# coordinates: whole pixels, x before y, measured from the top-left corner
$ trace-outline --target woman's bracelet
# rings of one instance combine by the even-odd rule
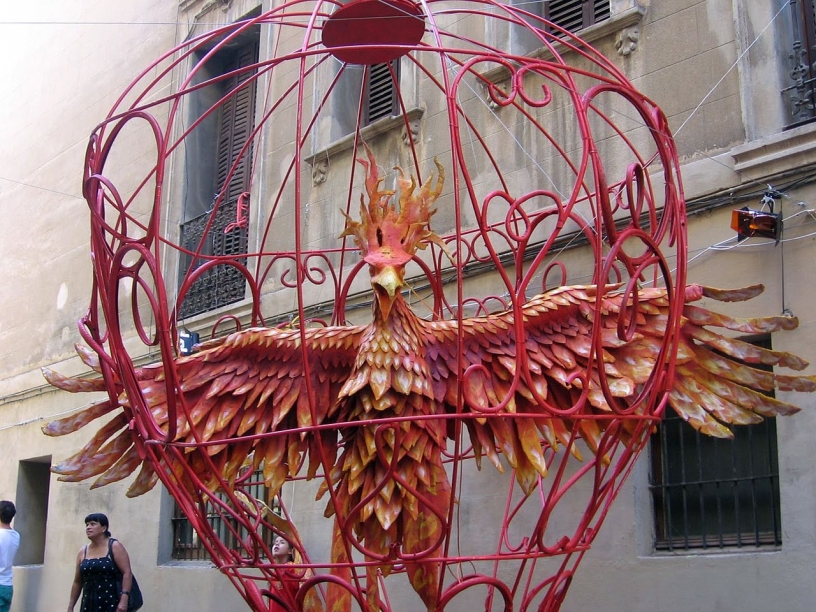
[[[120,595],[125,595],[129,596],[130,594],[130,592],[128,591],[124,591],[124,590],[120,592]]]

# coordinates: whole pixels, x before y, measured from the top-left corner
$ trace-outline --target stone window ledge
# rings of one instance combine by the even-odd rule
[[[406,118],[409,124],[418,120],[422,117],[424,110],[416,107],[407,110],[405,116],[400,115],[380,119],[373,123],[364,127],[359,130],[359,138],[367,142],[382,134],[398,130],[405,130]],[[353,149],[356,134],[350,134],[331,143],[312,154],[303,157],[304,161],[313,167],[316,162],[327,159],[345,151]],[[409,137],[403,133],[403,138]]]
[[[757,177],[773,175],[794,168],[816,162],[816,123],[811,123],[752,142],[732,148],[731,155],[734,160],[734,169],[738,172]]]

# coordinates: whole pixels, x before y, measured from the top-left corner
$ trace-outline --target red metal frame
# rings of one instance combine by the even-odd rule
[[[450,133],[434,134],[434,148],[449,177],[439,207],[453,212],[453,229],[436,228],[458,259],[453,267],[438,247],[414,266],[415,285],[423,284],[429,317],[455,318],[507,308],[517,309],[532,295],[554,285],[576,283],[560,250],[578,240],[595,254],[590,277],[579,284],[622,282],[635,297],[638,284],[668,286],[672,307],[659,368],[632,405],[619,405],[607,416],[583,416],[583,403],[563,408],[542,402],[542,408],[570,419],[595,418],[608,420],[599,453],[570,461],[570,448],[546,456],[552,470],[531,495],[524,495],[508,474],[504,517],[493,533],[468,538],[490,543],[474,552],[461,544],[470,535],[452,503],[442,559],[448,571],[439,609],[453,608],[466,591],[482,589],[489,609],[557,611],[574,573],[662,411],[673,374],[673,349],[685,284],[686,239],[684,205],[675,149],[665,118],[657,106],[636,91],[615,65],[569,33],[547,34],[542,19],[519,9],[488,0],[463,3],[421,2],[425,37],[414,45],[375,45],[385,55],[397,54],[420,81],[425,100],[447,114]],[[149,350],[161,356],[169,388],[176,388],[176,311],[195,277],[208,267],[231,264],[247,277],[247,299],[241,324],[255,326],[278,322],[280,313],[262,313],[261,297],[271,283],[294,294],[298,321],[314,320],[307,289],[321,286],[334,305],[321,319],[342,326],[362,264],[350,265],[356,249],[347,241],[307,246],[304,238],[311,171],[306,149],[316,131],[317,115],[349,65],[342,65],[320,100],[309,100],[306,84],[336,53],[355,52],[353,32],[330,52],[321,45],[321,30],[340,3],[291,1],[261,15],[189,40],[157,60],[128,88],[90,138],[84,178],[84,195],[91,209],[91,242],[95,280],[90,308],[80,327],[83,337],[98,354],[111,399],[126,391],[132,404],[131,427],[140,448],[191,521],[214,560],[236,586],[254,611],[269,610],[275,597],[299,610],[310,587],[321,591],[329,581],[342,583],[365,610],[365,562],[353,562],[350,582],[328,575],[332,563],[314,563],[301,541],[299,568],[311,570],[294,601],[273,587],[279,574],[271,560],[271,544],[258,537],[261,522],[280,530],[243,491],[252,475],[248,473],[219,501],[190,469],[185,477],[199,484],[196,495],[181,487],[175,477],[161,469],[169,456],[208,463],[207,442],[188,448],[174,442],[176,418],[164,430],[154,423],[139,390],[133,356]],[[243,263],[236,258],[214,257],[176,286],[171,254],[181,252],[168,217],[168,208],[179,205],[166,192],[168,169],[194,129],[217,105],[191,124],[182,119],[185,100],[200,88],[193,65],[257,24],[274,29],[276,42],[301,31],[303,44],[283,52],[279,41],[255,67],[254,78],[266,87],[253,134],[243,153],[264,156],[262,133],[295,105],[297,120],[280,184],[264,184],[263,202],[268,208],[254,229],[257,240]],[[539,149],[554,152],[570,184],[520,192],[505,155],[495,150],[495,129],[506,129],[510,118],[524,122],[535,143],[514,145],[529,171],[547,177],[545,162],[534,157]],[[140,184],[123,192],[108,161],[124,129],[144,128],[155,154]],[[547,59],[509,55],[472,31],[446,29],[464,19],[523,29],[537,37]],[[249,533],[244,548],[230,551],[218,538],[201,512],[206,498],[215,503],[228,526]],[[472,493],[462,470],[474,455],[460,435],[447,454],[455,501]],[[410,173],[425,178],[430,164],[411,137],[411,103],[398,88]],[[495,296],[469,293],[466,276],[491,267],[499,274]],[[562,142],[563,132],[549,129],[546,111],[560,99],[576,142]],[[358,169],[345,179],[330,177],[351,212],[362,185]],[[478,95],[493,110],[483,122],[465,107]],[[183,393],[168,393],[170,414],[190,414]],[[614,163],[599,152],[598,130],[616,143]],[[563,499],[576,519],[568,530],[553,532],[565,522],[558,510]],[[615,98],[628,112],[611,117],[602,98]],[[295,237],[293,249],[275,249],[278,232]],[[134,324],[144,349],[136,352],[125,340]],[[260,217],[258,181],[252,190],[253,224]],[[162,93],[170,75],[181,76],[175,94]],[[623,418],[638,423],[630,437],[620,436]],[[605,176],[609,166],[619,167],[622,159],[627,170],[617,176]],[[619,333],[632,333],[633,320],[620,320]],[[363,546],[346,530],[348,551]],[[360,146],[360,110],[351,154]],[[382,608],[390,610],[387,588],[381,584]],[[502,73],[503,89],[488,75]],[[578,445],[576,426],[569,446]],[[289,201],[293,215],[281,214]],[[598,328],[592,344],[600,347]]]

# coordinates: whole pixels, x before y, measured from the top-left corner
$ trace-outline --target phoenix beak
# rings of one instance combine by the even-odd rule
[[[381,312],[384,318],[388,317],[395,298],[398,294],[403,285],[402,279],[396,269],[392,266],[385,266],[382,271],[371,279],[372,287],[374,288]]]

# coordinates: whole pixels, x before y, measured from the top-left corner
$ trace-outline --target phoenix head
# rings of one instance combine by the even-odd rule
[[[425,249],[429,243],[436,243],[450,258],[450,253],[441,238],[430,229],[430,219],[436,211],[432,206],[441,193],[444,183],[444,169],[437,159],[433,159],[438,171],[434,182],[433,172],[418,190],[414,176],[407,177],[402,167],[395,167],[399,174],[397,181],[398,191],[380,190],[383,179],[379,174],[378,166],[368,146],[364,145],[368,159],[357,158],[366,170],[365,184],[368,200],[361,194],[360,221],[356,221],[346,214],[346,227],[340,237],[352,236],[370,270],[372,285],[383,316],[387,317],[393,303],[404,283],[405,266],[420,249]],[[398,202],[394,203],[392,199],[398,192]]]

